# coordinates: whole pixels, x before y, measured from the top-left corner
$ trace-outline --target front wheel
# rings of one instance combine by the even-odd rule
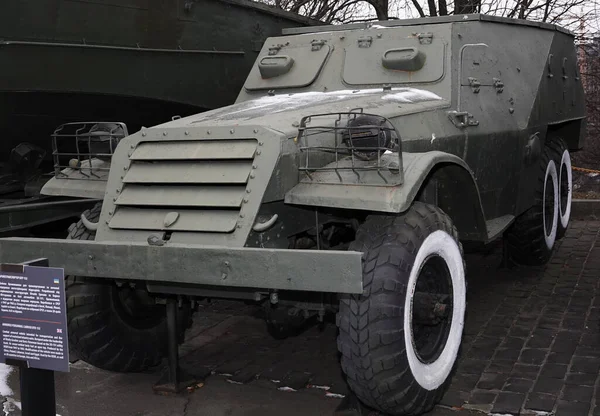
[[[437,207],[417,202],[404,214],[397,216],[370,216],[359,229],[350,250],[363,252],[363,294],[344,297],[340,300],[338,348],[342,355],[341,363],[349,385],[358,398],[368,406],[390,415],[417,415],[431,410],[441,398],[449,385],[461,344],[466,305],[466,290],[465,267],[457,232],[448,216]]]
[[[112,279],[94,279],[75,276],[66,276],[66,291],[69,338],[70,347],[77,357],[92,365],[109,371],[128,372],[141,371],[158,364],[167,351],[167,331],[165,305],[157,305],[145,288],[126,284],[119,286]],[[70,227],[68,239],[95,240],[95,232],[87,229],[81,220]],[[191,320],[191,312],[187,304],[179,312],[179,337],[182,342],[184,332]],[[98,222],[102,205],[99,204],[83,214],[91,222]]]

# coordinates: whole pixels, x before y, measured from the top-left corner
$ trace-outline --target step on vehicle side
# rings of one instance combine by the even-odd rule
[[[83,214],[68,240],[0,239],[0,261],[15,262],[43,256],[68,273],[69,330],[73,349],[92,365],[116,371],[138,371],[154,364],[164,355],[165,325],[157,303],[176,295],[183,307],[179,318],[189,322],[189,300],[222,296],[263,303],[270,331],[280,337],[294,332],[306,319],[336,312],[342,365],[351,389],[363,403],[388,415],[417,415],[428,411],[439,401],[449,385],[460,349],[466,306],[466,279],[462,242],[490,242],[504,236],[506,253],[515,263],[536,264],[547,263],[556,242],[568,227],[571,196],[570,152],[581,149],[585,124],[584,99],[572,34],[555,26],[477,15],[287,30],[287,35],[267,40],[234,105],[145,129],[121,139],[113,156],[103,204]]]

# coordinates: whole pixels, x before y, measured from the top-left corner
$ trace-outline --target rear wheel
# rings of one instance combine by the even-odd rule
[[[441,398],[449,385],[459,352],[466,306],[466,285],[464,264],[457,232],[448,216],[437,207],[416,202],[407,213],[397,216],[370,216],[359,229],[350,250],[363,252],[363,294],[344,297],[340,300],[338,348],[342,355],[341,363],[351,389],[362,402],[375,409],[390,415],[415,415],[430,411]]]
[[[570,153],[564,141],[558,137],[550,141],[548,145],[553,150],[553,159],[556,165],[558,174],[558,210],[557,239],[562,238],[566,232],[570,220],[572,197],[572,170]]]
[[[507,233],[508,248],[510,258],[517,263],[529,265],[542,265],[548,262],[555,246],[559,219],[559,201],[558,170],[553,156],[554,152],[550,146],[545,146],[540,161],[537,187],[535,193],[534,205],[528,210],[517,218]]]
[[[119,286],[112,279],[94,279],[68,275],[66,292],[70,349],[81,359],[95,366],[106,370],[124,372],[141,371],[160,363],[167,350],[167,326],[164,306],[156,304],[154,300],[143,287],[126,284]],[[68,239],[94,240],[95,232],[88,230],[80,221],[70,227]],[[190,321],[190,312],[188,307],[179,312],[179,324],[180,342]],[[92,222],[98,222],[102,205],[99,204],[84,213],[85,217]]]

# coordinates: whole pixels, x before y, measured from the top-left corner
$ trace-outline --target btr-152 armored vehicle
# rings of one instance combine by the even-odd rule
[[[159,362],[167,349],[167,326],[164,312],[179,306],[179,323],[189,322],[190,299],[220,297],[262,301],[272,331],[283,333],[307,318],[336,312],[342,365],[352,391],[366,404],[390,415],[419,414],[432,408],[447,389],[461,344],[466,304],[466,283],[462,241],[486,243],[504,236],[506,255],[518,264],[544,264],[569,223],[571,196],[570,152],[581,148],[584,129],[584,99],[572,35],[556,26],[475,15],[288,30],[285,36],[268,39],[234,105],[147,128],[121,139],[113,153],[104,202],[86,213],[72,228],[69,240],[0,239],[0,261],[13,263],[43,256],[66,271],[70,342],[79,357],[96,366],[115,371],[137,371]],[[168,314],[174,339],[175,313]]]

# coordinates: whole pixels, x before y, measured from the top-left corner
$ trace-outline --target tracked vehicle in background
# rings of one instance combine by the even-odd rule
[[[87,135],[91,128],[111,135],[111,125],[121,126],[112,133],[115,140],[127,132],[169,121],[174,116],[187,116],[233,103],[266,38],[281,34],[282,29],[321,24],[314,20],[248,0],[169,0],[158,2],[143,0],[112,1],[20,0],[6,3],[0,15],[0,172],[0,234],[20,232],[33,226],[73,217],[94,203],[81,198],[103,199],[108,164],[76,175],[67,169],[70,159],[84,159],[88,151],[87,140],[93,141],[96,152],[109,153],[111,149],[101,135]],[[54,176],[56,180],[48,188],[47,181]],[[56,168],[60,174],[50,173]],[[79,200],[64,196],[76,196]]]
[[[476,15],[287,30],[286,35],[268,39],[233,105],[148,128],[121,139],[113,156],[103,203],[85,213],[68,240],[0,239],[0,261],[12,263],[42,256],[68,273],[69,332],[72,345],[81,358],[99,367],[119,371],[138,371],[160,361],[167,339],[163,299],[179,299],[181,324],[188,322],[190,299],[218,297],[252,300],[264,305],[271,330],[282,333],[307,318],[336,312],[342,366],[352,390],[365,405],[391,415],[415,415],[429,411],[447,390],[459,352],[466,308],[466,279],[462,242],[488,243],[504,237],[507,257],[520,264],[545,264],[569,223],[571,195],[570,152],[582,148],[585,119],[584,99],[572,34],[556,26]]]

